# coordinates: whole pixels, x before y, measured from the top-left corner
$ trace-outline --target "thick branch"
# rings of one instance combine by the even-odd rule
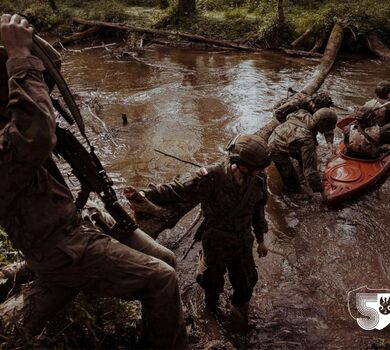
[[[366,42],[368,47],[370,51],[384,60],[390,60],[390,51],[381,41],[375,33],[372,33],[366,37]]]
[[[311,95],[317,91],[321,86],[332,67],[342,42],[344,33],[344,26],[340,22],[336,22],[333,28],[328,41],[326,49],[319,65],[314,73],[312,78],[305,86],[302,91],[303,92],[309,95]]]
[[[304,33],[291,43],[291,46],[293,49],[297,48],[300,43],[313,31],[314,27],[314,25],[313,25],[309,27],[308,27]]]
[[[76,42],[90,37],[94,35],[98,32],[99,28],[95,26],[93,27],[91,27],[84,31],[72,34],[73,35],[65,36],[61,41],[61,43],[64,45],[71,44]]]
[[[284,49],[282,50],[289,55],[302,57],[315,58],[322,58],[323,55],[319,53],[307,51],[298,50]]]
[[[323,30],[318,36],[315,43],[313,47],[310,51],[313,52],[319,52],[324,45],[326,38],[327,33],[326,30]]]
[[[179,32],[160,30],[134,26],[118,23],[113,23],[98,21],[91,21],[78,18],[74,18],[73,21],[76,23],[80,24],[93,26],[104,27],[112,29],[128,31],[149,34],[159,36],[177,36],[184,39],[191,41],[204,43],[217,46],[230,48],[234,49],[241,50],[256,52],[262,51],[245,45],[236,44],[232,42],[220,40],[216,40],[208,38],[198,35],[191,35]]]

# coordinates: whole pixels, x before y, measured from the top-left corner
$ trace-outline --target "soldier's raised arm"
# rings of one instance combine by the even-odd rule
[[[8,122],[0,132],[0,144],[1,160],[6,161],[14,161],[26,167],[25,171],[32,173],[45,161],[50,154],[56,142],[55,133],[55,123],[54,114],[47,87],[43,77],[44,66],[40,59],[31,55],[32,37],[33,31],[27,20],[17,15],[10,15],[6,14],[1,16],[1,44],[4,45],[3,54],[8,56],[6,67],[8,74],[8,99],[7,114]]]

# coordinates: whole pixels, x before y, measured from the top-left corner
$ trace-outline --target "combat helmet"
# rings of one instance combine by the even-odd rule
[[[333,131],[336,125],[337,121],[337,115],[334,111],[329,108],[321,108],[313,114],[314,121],[314,125],[317,130],[322,133],[330,132]]]
[[[382,81],[378,83],[375,90],[376,95],[381,99],[387,99],[390,93],[390,82],[388,81]]]
[[[231,141],[229,143],[227,147],[229,162],[233,164],[234,163],[241,165],[253,170],[262,169],[270,165],[271,161],[269,149],[267,144],[260,136],[254,135],[238,135]]]
[[[326,107],[330,107],[334,105],[331,97],[329,93],[327,92],[320,92],[314,95],[312,100],[315,107],[315,109],[313,110],[317,111],[322,108]]]

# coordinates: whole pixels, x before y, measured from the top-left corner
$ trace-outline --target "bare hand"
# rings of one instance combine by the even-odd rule
[[[263,242],[258,242],[257,252],[259,257],[262,258],[260,257],[265,257],[267,255],[268,251],[268,250],[264,244]]]
[[[2,14],[0,22],[0,37],[3,44],[7,52],[8,58],[25,58],[31,54],[33,28],[29,26],[29,24],[27,20],[16,14],[12,15],[6,14]]]

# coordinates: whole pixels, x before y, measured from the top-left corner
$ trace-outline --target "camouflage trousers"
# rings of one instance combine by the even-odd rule
[[[149,348],[183,349],[187,348],[187,337],[182,310],[177,277],[174,268],[176,263],[173,253],[156,242],[145,233],[137,229],[129,238],[125,245],[100,232],[96,227],[89,223],[84,222],[58,243],[55,248],[45,252],[29,255],[27,260],[30,267],[37,275],[37,279],[28,287],[29,291],[23,295],[28,299],[24,301],[21,320],[17,320],[26,337],[35,335],[42,330],[47,320],[49,320],[81,291],[93,296],[116,297],[126,300],[141,300],[146,340]]]
[[[228,231],[223,231],[212,228],[205,231],[202,238],[202,251],[197,274],[197,281],[205,291],[206,298],[214,298],[218,300],[219,293],[223,292],[224,282],[224,276],[227,271],[228,276],[233,289],[233,294],[231,299],[232,305],[240,305],[248,302],[252,297],[253,289],[257,282],[258,276],[252,252],[254,237],[250,231],[239,233]]]
[[[272,159],[281,177],[284,187],[286,191],[295,191],[299,189],[300,185],[300,181],[299,176],[290,158],[291,157],[297,160],[301,168],[302,166],[302,160],[299,154],[294,154],[282,153],[272,152]]]

